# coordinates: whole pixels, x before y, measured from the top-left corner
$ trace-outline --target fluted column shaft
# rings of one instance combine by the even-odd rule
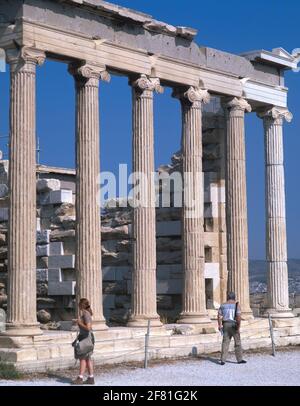
[[[202,164],[202,104],[209,101],[210,97],[207,91],[191,87],[186,92],[176,95],[181,99],[182,113],[182,146],[183,166],[182,168],[184,180],[182,220],[182,249],[184,278],[182,311],[178,323],[197,324],[210,322],[206,308],[204,267],[205,269],[204,236],[203,211],[204,209],[204,194]]]
[[[249,289],[248,262],[248,234],[247,211],[246,172],[245,141],[245,131],[244,127],[245,111],[251,112],[251,106],[243,99],[234,98],[225,104],[227,123],[226,150],[226,211],[227,233],[228,276],[228,290],[235,293],[240,304],[244,318],[252,317],[252,312],[250,308]]]
[[[101,246],[101,228],[100,205],[98,201],[98,178],[100,170],[99,121],[99,80],[104,71],[96,66],[86,65],[78,67],[71,65],[70,72],[74,75],[76,92],[76,257],[75,261],[76,279],[76,299],[77,305],[81,298],[89,299],[93,312],[93,330],[102,330],[107,328],[103,314],[102,291]]]
[[[153,175],[155,170],[154,163],[154,140],[153,107],[153,91],[162,92],[159,81],[155,79],[150,79],[143,75],[139,79],[131,83],[132,87],[133,119],[133,171],[137,176],[135,184],[139,189],[139,194],[134,202],[132,229],[133,237],[133,261],[132,284],[132,313],[128,325],[134,327],[145,327],[150,319],[152,328],[161,324],[157,311],[156,296],[156,225],[155,202],[155,188]],[[139,173],[141,176],[138,180]]]
[[[268,267],[268,307],[267,312],[278,317],[294,317],[289,308],[289,291],[288,282],[287,249],[286,220],[285,197],[284,155],[283,148],[283,120],[292,121],[292,115],[286,109],[274,108],[258,114],[263,118],[265,135],[265,168],[266,224],[266,251]]]
[[[7,335],[32,335],[43,334],[37,322],[36,309],[36,139],[36,65],[44,63],[45,57],[44,53],[28,48],[23,48],[19,50],[7,51],[7,60],[10,64],[11,70],[10,103],[10,152],[9,175],[9,213],[8,236],[8,294],[7,317]]]

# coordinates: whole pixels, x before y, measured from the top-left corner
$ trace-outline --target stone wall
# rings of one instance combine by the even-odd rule
[[[57,328],[57,324],[49,322],[58,320],[63,328],[68,328],[68,323],[74,316],[75,272],[75,172],[67,169],[39,166],[37,173],[37,288],[39,319],[50,328]],[[203,126],[205,208],[204,206],[205,252],[206,261],[205,268],[207,307],[212,310],[211,314],[215,315],[214,311],[225,298],[227,278],[226,253],[224,162],[224,120],[217,101],[213,100],[212,104],[206,107]],[[108,203],[102,211],[102,258],[104,314],[110,325],[122,325],[126,323],[131,308],[131,208],[112,207]],[[181,310],[182,276],[181,253],[181,232],[180,209],[175,207],[167,208],[159,207],[157,211],[157,292],[158,310],[163,322],[172,322],[176,320]],[[8,161],[0,161],[0,305],[4,307],[6,302],[5,289],[7,277],[7,224],[8,214],[7,183]],[[173,156],[171,164],[159,168],[158,173],[171,173],[181,168],[180,152]]]

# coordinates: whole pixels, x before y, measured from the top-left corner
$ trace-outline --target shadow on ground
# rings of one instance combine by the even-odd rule
[[[213,357],[207,356],[199,356],[198,358],[202,360],[211,362],[215,364],[220,365],[220,358]],[[232,361],[228,360],[228,361],[225,362],[227,363],[234,364],[238,364],[237,363],[236,361]]]

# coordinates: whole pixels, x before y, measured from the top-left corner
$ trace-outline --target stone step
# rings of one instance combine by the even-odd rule
[[[1,342],[0,361],[6,361],[16,366],[18,370],[30,372],[61,369],[75,366],[74,353],[71,344],[77,333],[47,332],[43,336],[33,337],[34,344],[26,345],[21,348],[4,348]],[[96,347],[94,353],[95,364],[99,365],[120,363],[128,361],[144,361],[145,329],[115,328],[96,333]],[[206,354],[220,352],[222,337],[219,333],[213,334],[196,334],[188,336],[180,335],[168,336],[165,328],[159,328],[152,331],[157,334],[150,337],[149,346],[149,359],[176,358],[186,356]],[[243,350],[263,348],[271,351],[271,337],[252,337],[242,337]],[[300,329],[296,326],[298,334],[293,336],[286,336],[285,328],[277,329],[276,346],[300,345]],[[234,351],[234,343],[232,339],[230,351]],[[32,343],[32,339],[28,337],[28,341]]]

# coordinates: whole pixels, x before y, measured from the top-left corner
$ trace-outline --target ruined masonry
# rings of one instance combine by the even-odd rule
[[[284,71],[298,67],[295,59],[284,49],[262,50],[236,55],[197,45],[194,39],[198,31],[191,28],[174,26],[155,20],[151,16],[99,0],[17,0],[12,3],[6,0],[0,4],[0,47],[4,49],[10,69],[10,162],[0,161],[0,304],[6,311],[6,329],[0,333],[0,360],[14,364],[18,369],[30,371],[61,368],[73,365],[73,350],[70,344],[76,336],[71,324],[79,297],[88,297],[94,310],[95,362],[99,364],[143,359],[144,353],[144,335],[149,319],[151,325],[150,358],[161,358],[213,352],[220,350],[221,337],[216,328],[216,311],[229,289],[236,292],[243,311],[243,344],[245,349],[271,346],[267,316],[271,314],[277,345],[300,344],[300,321],[289,305],[285,208],[283,145],[283,123],[293,120],[287,106],[288,92],[284,80]],[[97,199],[100,148],[99,137],[99,86],[116,73],[126,76],[132,92],[133,151],[133,170],[149,174],[154,170],[154,146],[153,105],[165,87],[170,87],[182,110],[182,149],[174,155],[170,164],[158,168],[159,173],[178,171],[193,173],[204,171],[204,182],[194,182],[197,217],[189,218],[187,207],[155,208],[138,206],[131,210],[108,205],[100,216]],[[36,88],[36,71],[46,58],[65,63],[74,80],[76,117],[76,170],[36,166],[35,154]],[[268,269],[268,297],[259,312],[251,308],[248,272],[248,238],[245,141],[245,115],[252,112],[258,116],[265,142],[266,218],[266,238]],[[154,185],[147,183],[141,191],[150,203]],[[188,198],[191,192],[186,185],[182,194]]]

